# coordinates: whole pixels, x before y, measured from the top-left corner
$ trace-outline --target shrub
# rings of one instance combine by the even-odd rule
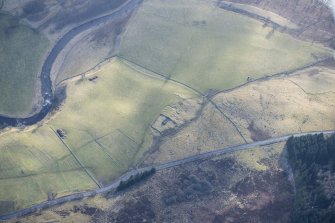
[[[188,176],[182,173],[179,177],[179,181],[181,182],[180,186],[177,190],[173,191],[163,198],[163,202],[168,206],[177,203],[179,203],[192,200],[198,197],[204,196],[210,194],[213,190],[213,188],[211,184],[206,180],[200,180],[197,176],[193,175]]]
[[[129,179],[125,180],[126,181],[121,180],[120,183],[116,189],[116,191],[121,191],[143,180],[149,178],[147,177],[151,176],[156,173],[156,169],[153,167],[149,170],[148,170],[138,173],[135,175],[130,176]]]
[[[36,14],[43,11],[45,8],[45,4],[41,1],[35,0],[37,1],[33,1],[28,3],[24,6],[23,11],[24,15],[29,15]]]

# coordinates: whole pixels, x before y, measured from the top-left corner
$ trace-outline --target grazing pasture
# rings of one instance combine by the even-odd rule
[[[335,71],[326,67],[313,67],[296,73],[296,75],[289,77],[284,77],[261,82],[256,82],[228,93],[218,94],[213,100],[220,108],[238,127],[246,139],[250,142],[292,133],[335,129],[335,119],[334,115],[335,107]]]
[[[0,148],[1,152],[0,163],[0,201],[14,201],[14,206],[11,208],[2,208],[1,212],[2,214],[12,210],[23,208],[47,200],[49,193],[57,194],[57,196],[67,195],[76,191],[80,191],[97,187],[94,183],[79,166],[73,157],[65,161],[60,158],[70,153],[59,140],[51,129],[47,126],[31,131],[21,132],[14,132],[5,134],[0,137]]]
[[[328,67],[318,67],[295,76],[279,77],[265,81],[256,81],[235,90],[216,94],[216,90],[225,90],[245,83],[251,80],[276,73],[294,69],[331,55],[331,50],[320,45],[299,40],[245,16],[223,10],[208,1],[196,0],[146,0],[132,18],[124,33],[111,29],[100,35],[109,37],[105,42],[98,38],[100,33],[91,33],[67,55],[68,60],[61,69],[61,74],[57,80],[58,87],[66,89],[66,99],[46,120],[30,128],[13,130],[0,134],[0,214],[27,207],[45,200],[106,185],[144,159],[144,164],[160,163],[224,147],[300,131],[334,129],[334,71]],[[13,116],[23,116],[34,110],[34,97],[39,87],[37,80],[44,55],[49,47],[48,41],[38,33],[9,16],[1,15],[0,20],[0,80],[0,114],[9,114]],[[104,9],[97,3],[89,8],[89,1],[82,1],[77,14],[57,20],[44,21],[42,13],[49,13],[48,9],[25,15],[26,21],[46,24],[40,29],[47,29],[51,23],[58,35],[79,22],[108,11],[124,1],[119,0]],[[102,55],[115,55],[119,57],[89,74],[62,81],[85,70],[84,65],[95,64]],[[248,155],[238,157],[247,166],[262,171],[267,169],[266,164],[254,165]],[[106,51],[92,52],[95,47],[84,49],[84,45],[92,40],[99,40],[99,48]],[[202,105],[198,91],[212,95],[211,101]],[[113,49],[103,46],[111,41],[117,43]],[[255,153],[255,157],[266,157],[266,153]],[[66,15],[76,9],[70,9],[58,15]],[[92,60],[80,58],[87,53]],[[120,51],[116,50],[121,34]],[[7,9],[19,2],[6,4]],[[73,6],[70,1],[61,6]],[[55,41],[55,37],[51,32],[49,38]],[[169,129],[170,124],[177,129]],[[149,151],[154,153],[142,156]]]
[[[78,79],[68,82],[66,103],[60,107],[60,111],[50,120],[40,127],[35,126],[32,130],[8,132],[0,136],[0,201],[15,201],[15,209],[23,208],[47,199],[49,193],[59,196],[98,187],[93,180],[97,180],[101,186],[109,183],[136,162],[150,145],[152,140],[151,124],[166,106],[185,99],[196,97],[196,95],[187,89],[175,84],[142,74],[117,59],[94,74],[97,78],[91,81],[87,79]],[[61,130],[61,135],[57,134],[57,130]]]
[[[39,80],[40,70],[49,46],[48,40],[38,32],[19,22],[19,20],[9,15],[0,14],[0,98],[0,114],[16,117],[19,116],[25,116],[32,111],[37,99],[35,95],[40,93]]]
[[[241,15],[223,10],[205,1],[195,0],[177,0],[167,1],[151,0],[145,1],[137,13],[132,19],[121,42],[120,56],[144,67],[189,85],[203,92],[210,89],[226,89],[245,83],[248,79],[257,78],[279,72],[296,68],[316,60],[316,57],[327,56],[331,55],[329,50],[319,45],[301,41],[270,27],[265,27],[263,23]]]
[[[256,81],[237,89],[227,92],[223,92],[214,96],[212,100],[218,107],[222,113],[220,114],[216,108],[210,104],[206,105],[197,119],[174,135],[167,135],[161,143],[156,145],[156,150],[146,158],[145,164],[150,165],[154,163],[160,163],[173,160],[216,149],[245,143],[243,138],[248,142],[259,141],[274,137],[295,133],[312,131],[329,130],[335,129],[335,119],[334,115],[335,109],[335,72],[332,67],[316,66],[298,72],[291,76],[284,76],[263,81]],[[232,121],[235,125],[229,122],[227,118]],[[241,134],[237,133],[237,128]]]

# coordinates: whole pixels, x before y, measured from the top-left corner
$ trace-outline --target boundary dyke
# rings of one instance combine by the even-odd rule
[[[171,81],[171,82],[182,86],[194,92],[203,98],[207,100],[213,105],[215,109],[217,109],[219,113],[227,119],[234,127],[237,132],[245,143],[247,143],[247,141],[240,130],[239,130],[237,126],[223,111],[219,109],[218,105],[213,102],[211,98],[208,97],[203,93],[195,88],[190,86],[190,85],[183,83],[179,81],[163,75],[163,74],[158,73],[142,66],[123,57],[119,56],[118,57],[119,59],[127,65],[133,69],[134,69],[142,73],[142,74],[150,76],[159,78],[165,81]]]
[[[258,14],[239,7],[234,4],[233,2],[229,2],[221,1],[217,4],[219,8],[239,14],[246,16],[253,19],[257,20],[266,24],[271,24],[274,29],[281,28],[283,32],[294,34],[298,34],[298,29],[295,29],[284,26],[272,20],[271,19]],[[247,6],[251,6],[253,5],[245,4]],[[253,6],[257,8],[259,7]]]
[[[249,81],[245,83],[232,88],[223,90],[216,92],[217,93],[213,95],[214,98],[217,94],[224,93],[228,93],[237,89],[248,85],[257,82],[261,82],[269,80],[273,78],[289,77],[292,76],[296,75],[297,72],[302,71],[309,68],[320,65],[321,67],[322,65],[323,64],[329,62],[335,62],[334,58],[332,57],[326,57],[313,62],[307,64],[300,67],[289,70],[276,73],[273,74],[265,75],[262,77],[255,79]]]
[[[255,148],[274,144],[284,142],[291,137],[298,137],[307,135],[312,134],[320,134],[322,133],[328,135],[335,134],[335,130],[327,130],[323,131],[315,131],[300,133],[290,134],[269,139],[263,141],[259,141],[251,143],[228,147],[194,155],[181,159],[167,162],[162,164],[158,164],[129,171],[117,179],[111,184],[107,186],[97,189],[74,194],[54,199],[55,200],[46,201],[28,208],[24,209],[8,214],[0,216],[0,221],[6,221],[18,218],[38,212],[48,208],[63,204],[69,202],[79,200],[86,198],[95,196],[98,194],[104,194],[108,192],[116,193],[115,189],[117,188],[121,181],[125,181],[132,176],[142,172],[150,170],[150,169],[155,167],[156,171],[162,171],[171,168],[187,164],[192,162],[201,161],[209,159],[226,154]],[[257,148],[260,149],[266,149],[264,148]]]
[[[50,73],[55,61],[58,56],[62,51],[67,44],[75,37],[79,34],[86,30],[96,26],[97,25],[103,23],[112,19],[120,13],[129,11],[134,9],[144,0],[128,0],[117,8],[108,14],[94,19],[80,25],[70,30],[64,35],[56,42],[46,58],[43,64],[40,75],[41,81],[41,93],[43,97],[43,105],[40,111],[33,115],[23,118],[15,117],[11,117],[4,115],[0,115],[0,124],[10,127],[10,126],[15,127],[23,125],[27,126],[35,124],[40,121],[44,119],[48,114],[52,108],[52,104],[54,97],[54,93],[53,84],[51,80]]]

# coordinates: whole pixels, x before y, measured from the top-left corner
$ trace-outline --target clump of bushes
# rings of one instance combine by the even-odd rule
[[[166,206],[178,203],[179,203],[192,200],[198,197],[209,195],[213,190],[213,186],[206,180],[200,180],[197,176],[193,175],[185,176],[187,175],[182,175],[178,178],[180,178],[179,187],[176,191],[170,193],[162,199]]]
[[[37,0],[30,2],[26,4],[23,8],[23,12],[25,16],[36,14],[41,12],[45,9],[45,5],[43,1]]]
[[[57,129],[56,131],[59,137],[63,139],[66,138],[66,132],[62,129]]]
[[[149,170],[148,170],[138,173],[135,175],[133,175],[128,179],[124,181],[121,180],[120,183],[116,189],[116,191],[121,191],[143,180],[144,180],[153,175],[156,173],[156,169],[153,167]]]

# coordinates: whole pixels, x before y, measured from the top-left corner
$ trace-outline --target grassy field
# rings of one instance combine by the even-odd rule
[[[20,24],[18,20],[10,16],[6,15],[0,14],[0,95],[0,114],[3,114],[13,116],[24,116],[33,110],[33,101],[37,90],[40,91],[36,85],[37,79],[40,73],[40,69],[49,44],[46,38],[30,28],[24,25]]]
[[[121,14],[110,20],[109,21],[87,30],[81,33],[71,40],[62,51],[60,55],[57,59],[53,67],[52,76],[55,76],[55,83],[57,84],[65,79],[84,73],[96,66],[107,58],[110,58],[116,54],[120,44],[120,37],[123,32],[129,18],[133,11],[129,11],[129,12]]]
[[[274,157],[280,157],[285,147],[285,142],[281,143],[279,143],[267,146],[257,147],[253,149],[235,152],[227,155],[229,157],[233,157],[243,166],[248,168],[249,169],[259,171],[265,171],[269,169],[269,163],[278,167],[280,167],[280,159],[274,159]]]
[[[68,87],[68,95],[70,95],[62,111],[49,125],[66,130],[68,136],[65,142],[74,150],[78,153],[78,157],[83,160],[89,166],[100,181],[107,182],[111,179],[127,169],[130,164],[132,163],[140,148],[149,146],[151,142],[145,136],[151,132],[150,125],[163,109],[167,105],[173,104],[180,100],[195,96],[195,95],[177,85],[170,84],[144,75],[137,72],[121,62],[117,61],[111,65],[109,65],[100,72],[96,84],[89,81],[83,82],[78,85],[72,84]]]
[[[88,34],[81,38],[75,43],[68,44],[64,50],[66,54],[65,58],[61,64],[57,73],[55,82],[56,84],[64,80],[85,72],[90,69],[94,67],[106,58],[111,57],[113,53],[115,46],[115,41],[117,34],[115,33],[115,29],[113,29],[113,23],[110,23],[92,31]],[[101,33],[102,37],[100,39],[96,37]]]
[[[229,120],[226,118],[216,110],[212,104],[208,104],[197,119],[184,128],[175,135],[167,136],[158,147],[158,149],[148,156],[145,162],[148,166],[154,163],[161,163],[173,160],[187,157],[192,155],[209,151],[234,145],[244,144],[243,139]]]
[[[163,109],[168,105],[176,103],[184,99],[196,96],[192,93],[178,85],[170,84],[155,78],[146,76],[136,71],[119,61],[114,61],[95,74],[99,77],[95,81],[77,80],[68,83],[66,104],[61,107],[61,111],[51,120],[41,127],[23,132],[10,132],[0,136],[0,195],[0,201],[15,201],[15,209],[25,207],[46,200],[48,192],[58,193],[58,196],[97,187],[86,173],[85,169],[101,184],[109,183],[132,165],[150,145],[152,138],[150,125]],[[60,128],[66,132],[66,137],[63,144],[54,131]],[[81,166],[70,153],[69,148],[80,161]]]
[[[224,155],[201,162],[196,162],[157,172],[154,176],[138,185],[130,188],[126,193],[120,193],[107,199],[99,196],[81,201],[72,202],[47,210],[42,211],[40,215],[29,216],[21,219],[24,223],[62,222],[66,223],[77,222],[87,223],[92,222],[102,223],[109,222],[213,222],[214,215],[221,213],[227,215],[227,210],[231,210],[234,205],[238,206],[228,214],[234,213],[236,221],[232,220],[228,222],[237,222],[243,215],[244,211],[251,211],[251,215],[246,216],[243,222],[250,222],[250,217],[257,218],[251,222],[268,222],[269,216],[269,206],[276,205],[275,210],[280,213],[275,215],[277,219],[285,214],[278,204],[280,201],[287,211],[290,201],[286,199],[290,192],[290,185],[287,180],[287,176],[282,169],[281,158],[285,142]],[[182,200],[171,205],[165,205],[164,201],[169,191],[177,191],[180,195],[183,189],[181,185],[185,185],[182,180],[185,176],[193,176],[193,179],[204,179],[212,185],[212,195],[199,197],[191,196],[187,202]],[[275,222],[288,222],[282,219]],[[64,217],[59,213],[68,213]],[[124,217],[112,220],[121,215]],[[133,203],[142,199],[143,202]],[[264,209],[259,214],[258,209]],[[277,193],[281,197],[276,197]],[[93,211],[84,211],[89,209]],[[212,211],[203,211],[208,209]]]
[[[17,133],[8,133],[0,137],[0,148],[1,152],[0,165],[0,201],[14,201],[13,206],[7,206],[1,209],[1,213],[5,213],[9,211],[24,207],[47,200],[49,193],[57,193],[59,196],[68,194],[72,192],[93,188],[96,186],[76,162],[73,158],[63,161],[59,159],[69,153],[67,149],[62,144],[55,135],[53,131],[47,126],[37,130]]]
[[[203,91],[210,89],[226,89],[246,82],[248,77],[255,78],[298,67],[315,60],[310,53],[330,55],[330,51],[320,46],[294,39],[290,36],[276,31],[272,34],[272,28],[264,27],[262,23],[244,16],[222,10],[203,1],[195,0],[188,1],[182,0],[164,1],[152,0],[145,1],[137,13],[132,19],[122,40],[120,54],[123,57],[144,67],[188,84],[197,89]]]
[[[315,67],[298,73],[294,76],[288,78],[286,77],[271,80],[252,84],[225,94],[219,94],[213,99],[225,113],[236,123],[246,139],[250,141],[260,140],[265,138],[278,136],[296,132],[302,132],[335,129],[335,119],[334,115],[335,107],[335,81],[334,70],[323,67]]]
[[[314,67],[297,73],[293,76],[289,77],[283,77],[260,82],[254,82],[230,92],[217,94],[213,99],[223,113],[232,120],[240,131],[247,142],[263,140],[273,137],[294,133],[312,131],[330,130],[335,129],[335,119],[334,115],[335,107],[335,70],[325,67]],[[165,138],[161,144],[157,145],[157,150],[148,156],[145,162],[146,164],[159,163],[178,159],[199,153],[244,143],[243,139],[238,133],[235,127],[212,105],[208,104],[203,110],[198,119],[191,123],[176,134]],[[246,160],[246,164],[250,161]]]
[[[22,208],[46,200],[50,192],[60,196],[97,187],[91,176],[102,185],[109,183],[136,162],[150,146],[153,138],[150,126],[167,105],[173,105],[183,100],[197,97],[192,91],[179,85],[144,75],[136,66],[131,66],[122,60],[115,60],[94,74],[98,77],[93,81],[78,78],[67,82],[67,96],[65,104],[61,106],[61,111],[40,127],[36,126],[30,130],[9,132],[0,136],[0,213]],[[287,35],[276,32],[270,35],[272,29],[262,27],[262,23],[211,6],[201,0],[173,0],[168,2],[154,0],[145,2],[131,22],[123,38],[120,56],[139,65],[187,84],[202,91],[213,89],[226,89],[246,82],[248,77],[254,78],[297,67],[315,60],[311,53],[318,55],[328,55],[330,51],[319,46],[296,40]],[[291,132],[334,128],[334,94],[327,91],[334,89],[332,71],[319,69],[317,73],[302,76],[296,79],[273,80],[259,84],[255,83],[227,94],[221,94],[213,98],[224,113],[235,122],[245,138],[252,142],[253,137],[273,136]],[[1,45],[0,62],[7,65],[0,68],[1,91],[6,92],[0,96],[0,113],[27,112],[31,109],[37,73],[32,71],[37,70],[43,54],[41,49],[47,49],[47,41],[26,27],[18,24],[13,28],[14,20],[4,16],[1,23],[4,31],[0,37],[4,39],[11,35],[6,44]],[[245,143],[230,120],[209,104],[198,119],[179,132],[163,141],[159,150],[151,156],[150,162],[161,162],[231,145]],[[66,137],[62,140],[54,133],[58,129],[65,131]],[[250,160],[243,157],[246,166]],[[32,42],[39,38],[40,45]],[[323,83],[322,80],[328,80],[329,85]],[[258,169],[263,170],[264,166],[257,166]]]

